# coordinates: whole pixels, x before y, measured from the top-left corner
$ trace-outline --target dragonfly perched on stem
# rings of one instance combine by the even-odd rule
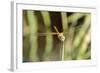
[[[64,37],[63,32],[60,33],[57,28],[56,26],[53,26],[56,32],[47,33],[43,32],[41,33],[37,33],[38,36],[42,36],[51,35],[58,35],[58,38],[63,42],[65,39],[65,35]]]
[[[59,40],[63,43],[62,47],[61,51],[62,49],[61,56],[62,54],[61,58],[63,62],[64,58],[64,45],[65,35],[64,37],[63,32],[60,33],[57,28],[56,26],[53,26],[56,32],[48,33],[38,33],[38,36],[45,36],[50,34],[53,35],[57,35]]]
[[[63,33],[59,33],[58,29],[57,29],[55,25],[54,28],[58,34],[58,38],[63,42],[62,55],[62,62],[64,59],[64,45],[65,35],[64,37]]]

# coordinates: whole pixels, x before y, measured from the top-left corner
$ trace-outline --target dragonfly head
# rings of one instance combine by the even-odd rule
[[[65,36],[62,34],[64,33],[60,33],[59,32],[58,37],[63,43],[65,39]]]

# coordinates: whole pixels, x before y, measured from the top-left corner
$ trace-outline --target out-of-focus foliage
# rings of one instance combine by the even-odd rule
[[[59,32],[63,32],[64,36],[65,36],[64,47],[64,59],[65,61],[70,60],[78,60],[91,59],[91,40],[90,35],[91,15],[90,13],[86,13],[80,12],[82,13],[76,12],[56,12],[42,11],[24,10],[23,11],[23,62],[29,62],[46,61],[61,61],[62,59],[62,54],[63,43],[58,39],[57,35],[51,35],[51,33],[55,32],[53,25],[55,25],[58,29]],[[42,35],[39,35],[39,33],[42,33]]]

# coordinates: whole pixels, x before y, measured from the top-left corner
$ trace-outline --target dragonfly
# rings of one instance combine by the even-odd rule
[[[62,32],[61,34],[58,30],[56,26],[54,26],[55,31],[56,30],[59,40],[63,42],[62,55],[62,62],[64,59],[64,43],[65,37]]]
[[[43,33],[37,33],[38,36],[42,36],[51,35],[57,35],[59,40],[63,42],[65,39],[64,33],[63,32],[59,32],[56,26],[53,26],[53,28],[54,28],[56,32],[46,33],[41,32]]]
[[[65,37],[62,31],[61,33],[60,33],[57,28],[57,27],[53,25],[53,29],[54,28],[56,32],[48,33],[38,33],[38,36],[44,36],[49,34],[53,35],[57,35],[59,40],[63,43],[62,47],[63,45],[61,54],[62,55],[61,58],[62,61],[64,61],[64,45]]]

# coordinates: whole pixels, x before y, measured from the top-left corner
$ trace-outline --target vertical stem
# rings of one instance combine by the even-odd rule
[[[83,25],[80,29],[80,30],[77,34],[74,41],[73,42],[73,46],[75,49],[78,45],[79,46],[80,43],[82,38],[83,38],[86,33],[86,32],[88,29],[90,25],[91,21],[91,15],[89,14],[85,16],[87,17],[86,18]]]
[[[27,13],[29,23],[30,29],[30,41],[31,45],[30,52],[30,61],[37,61],[38,60],[37,53],[37,36],[36,35],[34,36],[35,33],[37,33],[37,19],[33,11],[32,10],[28,10]]]
[[[48,60],[49,57],[48,57],[52,50],[52,41],[53,43],[52,35],[48,34],[46,36],[46,44],[44,56],[44,60]],[[43,11],[41,12],[43,19],[46,29],[46,33],[51,33],[51,23],[50,16],[48,11]]]
[[[79,51],[77,58],[77,59],[81,59],[89,56],[86,55],[86,51],[88,48],[88,44],[89,44],[91,39],[90,36],[90,29],[88,29],[88,31],[85,36],[83,42],[79,48],[80,48]],[[91,53],[87,54],[90,55],[90,54]],[[88,53],[90,50],[89,48],[89,50]]]
[[[68,28],[68,24],[67,13],[65,12],[61,12],[62,22],[63,29],[63,33],[65,33],[67,32]],[[67,50],[64,46],[64,41],[63,44],[63,49],[61,50],[62,52],[62,61],[65,59],[66,55],[65,53],[67,53],[66,50]],[[64,36],[65,36],[65,39],[67,37],[66,33]],[[66,42],[66,39],[65,40]]]
[[[63,43],[62,54],[62,61],[64,61],[64,41]]]
[[[72,54],[73,59],[76,59],[77,58],[77,54],[79,53],[77,53],[79,50],[78,46],[79,48],[80,46],[80,45],[86,33],[90,26],[91,22],[91,15],[89,14],[87,14],[85,18],[84,22],[81,27],[80,30],[76,35],[73,41],[73,56]],[[75,51],[76,51],[76,52],[75,53]]]

